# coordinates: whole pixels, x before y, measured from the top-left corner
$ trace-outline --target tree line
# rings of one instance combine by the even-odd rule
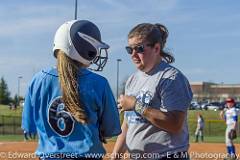
[[[11,94],[8,88],[8,86],[4,78],[5,77],[1,77],[0,82],[0,104],[6,105],[15,104],[13,105],[18,105],[19,100],[23,99],[22,97],[18,97],[18,95],[16,95],[13,97],[10,96]]]

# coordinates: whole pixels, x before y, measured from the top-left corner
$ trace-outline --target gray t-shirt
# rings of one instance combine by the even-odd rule
[[[188,81],[184,75],[180,71],[166,63],[165,61],[161,61],[161,63],[152,70],[149,74],[139,71],[132,75],[128,80],[126,84],[125,90],[125,94],[133,96],[152,107],[160,110],[164,112],[173,111],[180,111],[187,112],[188,107],[192,99],[192,92]],[[126,138],[126,142],[129,152],[134,156],[139,156],[140,153],[142,157],[138,157],[135,159],[156,159],[162,156],[166,156],[173,153],[183,151],[187,151],[189,147],[189,136],[186,116],[183,127],[180,133],[174,134],[169,133],[161,129],[156,127],[140,115],[134,111],[126,111],[124,117],[128,125],[128,130]]]

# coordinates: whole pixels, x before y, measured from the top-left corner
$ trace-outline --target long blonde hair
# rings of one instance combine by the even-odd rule
[[[68,57],[63,51],[59,50],[56,51],[57,61],[57,67],[59,78],[61,88],[63,97],[63,100],[66,108],[77,121],[81,123],[87,123],[87,119],[86,112],[82,103],[81,103],[79,90],[78,81],[79,68],[83,65],[82,64]]]

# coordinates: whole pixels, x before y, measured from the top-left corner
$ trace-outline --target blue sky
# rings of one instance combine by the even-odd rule
[[[120,81],[122,81],[136,70],[125,50],[127,43],[127,35],[130,29],[136,25],[143,22],[160,23],[166,25],[170,33],[167,43],[167,48],[174,54],[176,61],[173,65],[180,69],[188,78],[190,82],[209,81],[219,83],[240,83],[240,47],[239,43],[240,39],[240,1],[234,0],[204,0],[198,1],[176,0],[92,0],[78,0],[78,19],[87,19],[98,25],[102,33],[102,39],[110,45],[109,56],[109,60],[101,75],[105,76],[109,81],[114,93],[116,89],[116,82],[117,58],[123,59],[120,63]],[[55,65],[55,60],[52,55],[53,38],[56,30],[63,22],[74,19],[74,6],[75,0],[26,0],[22,1],[16,0],[1,0],[0,3],[0,64],[0,76],[4,76],[8,84],[9,89],[12,95],[17,94],[18,82],[18,77],[22,76],[20,87],[20,95],[24,95],[28,84],[34,74],[44,68]]]

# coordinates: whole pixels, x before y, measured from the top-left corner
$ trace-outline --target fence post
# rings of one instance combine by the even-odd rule
[[[3,134],[3,116],[1,116],[2,121],[1,128],[1,134]]]
[[[5,125],[4,118],[4,116],[2,116],[2,121],[3,125],[2,129],[3,127],[2,132],[3,136],[5,134],[4,131],[5,133],[4,129]]]
[[[13,131],[15,136],[16,134],[16,119],[15,121],[16,117],[13,117]]]
[[[211,136],[211,123],[212,122],[208,121],[209,127],[209,136]]]

